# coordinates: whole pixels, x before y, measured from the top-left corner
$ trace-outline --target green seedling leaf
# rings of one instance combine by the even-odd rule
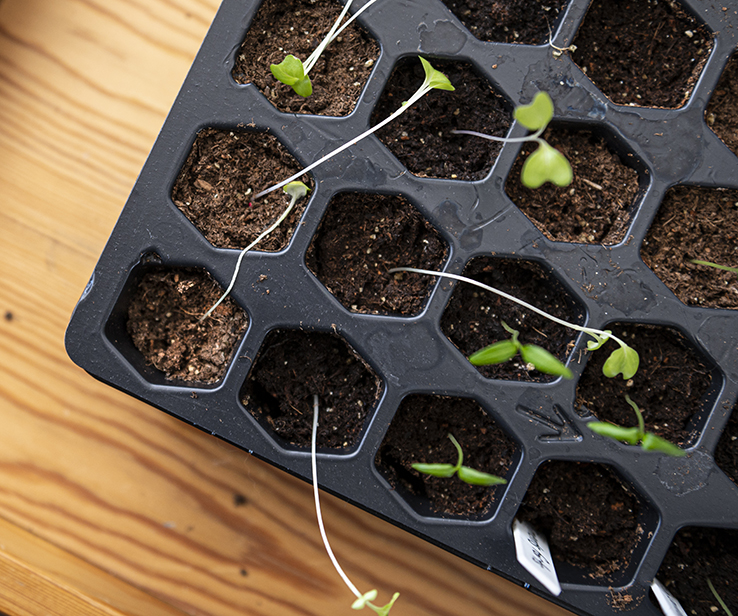
[[[376,589],[374,589],[367,592],[363,595],[355,600],[352,605],[352,609],[357,610],[363,609],[368,603],[376,599],[378,592]]]
[[[461,466],[458,471],[458,478],[467,483],[473,485],[488,486],[508,483],[505,479],[491,474],[473,469],[465,466]]]
[[[677,446],[667,440],[648,431],[642,439],[641,448],[646,451],[659,451],[675,457],[680,457],[686,455],[686,452]]]
[[[586,424],[589,429],[598,434],[604,436],[633,445],[637,445],[641,438],[641,433],[638,427],[627,428],[604,422],[590,422]]]
[[[284,186],[283,191],[289,195],[295,200],[298,200],[306,196],[310,189],[302,182],[298,181],[294,181]]]
[[[516,107],[513,117],[531,131],[539,131],[546,127],[553,117],[554,109],[553,103],[551,97],[545,92],[538,92],[535,96],[530,104]]]
[[[419,57],[425,73],[425,77],[424,84],[431,88],[441,90],[454,91],[455,89],[446,76],[438,70],[434,69],[428,61],[421,57]]]
[[[606,336],[600,335],[593,332],[586,332],[596,339],[587,341],[587,349],[591,351],[596,350],[602,347],[609,338],[609,336],[612,332],[609,330],[605,330]]]
[[[603,365],[603,373],[607,378],[612,378],[622,373],[624,381],[632,378],[637,372],[639,365],[639,357],[637,352],[626,344],[613,351]]]
[[[561,187],[569,186],[573,178],[573,174],[570,164],[564,155],[544,141],[539,139],[539,146],[526,160],[521,171],[521,181],[526,187],[534,189],[539,187],[547,181]]]
[[[504,340],[488,346],[476,352],[469,357],[469,362],[476,366],[482,366],[503,363],[513,358],[518,350],[518,346],[511,340]]]
[[[389,613],[393,605],[397,599],[400,595],[400,592],[395,592],[392,598],[386,605],[379,608],[372,605],[368,606],[379,616],[388,616]]]
[[[520,351],[521,355],[526,363],[530,363],[539,371],[544,373],[563,377],[567,379],[572,379],[573,375],[569,369],[553,355],[544,349],[535,345],[529,344],[521,346]]]
[[[450,464],[436,464],[414,463],[410,466],[415,470],[422,473],[438,477],[445,477],[443,478],[451,477],[456,473],[457,467]]]
[[[690,262],[694,264],[700,265],[707,266],[717,269],[731,272],[738,275],[738,267],[733,267],[721,265],[712,262],[700,260],[691,260]]]
[[[289,53],[281,63],[277,64],[271,64],[270,69],[275,79],[291,87],[299,95],[303,97],[309,97],[312,93],[312,86],[309,77],[305,74],[303,64],[298,58]]]

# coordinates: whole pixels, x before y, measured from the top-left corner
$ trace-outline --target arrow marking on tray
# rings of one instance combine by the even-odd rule
[[[555,418],[550,417],[539,412],[522,406],[517,407],[517,412],[531,420],[544,426],[553,431],[553,434],[543,434],[538,436],[537,440],[546,442],[555,441],[578,442],[582,440],[582,435],[569,420],[558,405],[554,405],[553,410]]]

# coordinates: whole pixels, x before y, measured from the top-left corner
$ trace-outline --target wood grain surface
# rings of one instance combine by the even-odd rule
[[[351,596],[334,573],[320,543],[309,486],[225,444],[92,379],[68,360],[62,343],[65,326],[217,8],[217,0],[1,0],[0,5],[0,445],[0,611],[10,615],[105,614],[244,616],[350,614]],[[568,613],[502,579],[466,563],[336,499],[325,496],[325,520],[337,554],[360,589],[379,588],[381,601],[397,589],[402,595],[392,614],[399,616],[562,615]]]

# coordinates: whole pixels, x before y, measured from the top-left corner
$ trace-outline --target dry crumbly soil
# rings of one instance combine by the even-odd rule
[[[307,253],[307,266],[339,300],[348,309],[362,313],[413,315],[421,310],[435,282],[434,278],[415,274],[387,274],[388,270],[394,267],[404,266],[435,270],[442,268],[449,248],[430,223],[403,197],[360,193],[342,193],[333,198]]]
[[[726,66],[706,109],[706,122],[718,136],[738,156],[738,54],[734,54]]]
[[[298,172],[302,168],[276,138],[266,133],[209,129],[204,129],[197,136],[190,153],[175,183],[172,193],[174,203],[213,245],[220,248],[243,249],[279,218],[289,204],[291,198],[281,190],[275,191],[253,202],[254,195]],[[307,199],[301,199],[284,222],[256,246],[254,250],[277,251],[286,247],[304,210]],[[312,188],[312,180],[307,176],[302,176],[301,181]]]
[[[394,489],[407,492],[421,499],[428,504],[431,510],[443,516],[463,516],[469,518],[478,518],[489,512],[492,504],[505,486],[491,487],[470,486],[456,477],[440,478],[417,472],[411,466],[415,462],[456,464],[458,454],[447,434],[452,433],[462,447],[465,466],[503,477],[508,476],[515,452],[515,445],[476,402],[470,399],[420,395],[413,395],[404,399],[397,412],[378,451],[375,462],[378,468]]]
[[[738,190],[679,186],[668,190],[641,248],[641,255],[644,261],[679,299],[686,304],[719,308],[738,308],[738,275],[710,267],[691,263],[693,259],[707,261],[731,267],[738,267]]]
[[[143,355],[146,362],[164,373],[169,379],[208,384],[215,383],[224,376],[239,341],[245,332],[248,324],[246,313],[230,298],[221,303],[211,317],[202,322],[198,319],[221,297],[223,290],[205,271],[185,268],[157,269],[145,274],[133,293],[128,310],[127,329],[135,346]]]
[[[442,331],[466,357],[491,344],[510,337],[503,327],[501,321],[520,332],[520,343],[533,344],[543,347],[564,363],[575,336],[572,331],[510,301],[466,283],[458,283],[441,319]],[[546,275],[540,267],[532,263],[507,259],[478,258],[471,261],[465,269],[463,275],[513,295],[559,318],[575,323],[583,323],[583,312],[553,277]],[[526,368],[522,358],[518,356],[505,363],[476,368],[487,378],[536,382],[548,382],[557,378]]]
[[[572,58],[601,90],[617,104],[674,108],[682,106],[689,96],[712,49],[712,37],[707,28],[687,12],[674,0],[594,0],[574,41],[577,49]]]
[[[504,99],[492,89],[489,83],[475,72],[469,64],[433,61],[434,68],[444,73],[456,91],[431,91],[400,116],[376,133],[379,138],[411,173],[424,177],[467,180],[480,180],[489,172],[500,149],[500,144],[484,139],[450,133],[455,129],[464,129],[504,137],[512,123],[512,116]],[[371,116],[371,124],[376,125],[394,112],[417,91],[424,79],[424,73],[420,62],[416,57],[400,62],[395,68]]]
[[[557,241],[588,243],[614,244],[624,240],[633,204],[639,189],[638,172],[621,161],[618,155],[609,148],[603,138],[586,131],[568,131],[549,128],[543,136],[548,143],[563,153],[571,164],[574,177],[572,184],[567,187],[560,187],[547,183],[536,189],[529,189],[522,185],[520,178],[523,162],[538,146],[526,144],[509,174],[505,187],[506,192],[512,200],[548,238]]]
[[[342,5],[332,0],[266,0],[257,13],[237,54],[232,76],[240,84],[254,83],[270,102],[283,112],[338,116],[346,115],[352,111],[369,76],[374,62],[379,57],[379,45],[355,21],[343,31],[341,35],[329,45],[309,73],[314,93],[306,98],[299,96],[288,86],[277,81],[270,71],[270,64],[279,64],[290,53],[304,62],[323,40],[342,10]]]
[[[319,397],[319,421],[317,445],[324,448],[345,448],[355,444],[381,392],[381,381],[361,358],[340,337],[330,334],[289,330],[271,332],[266,338],[242,389],[241,400],[250,413],[282,440],[298,447],[310,447],[312,431],[314,395]]]

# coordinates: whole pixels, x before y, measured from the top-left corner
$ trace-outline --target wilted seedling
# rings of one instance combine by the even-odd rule
[[[475,366],[482,366],[503,363],[513,358],[519,353],[527,364],[532,364],[537,370],[546,374],[561,376],[567,379],[572,379],[572,372],[553,355],[541,347],[531,344],[522,345],[518,340],[519,332],[501,321],[503,328],[511,335],[511,339],[499,341],[476,352],[467,359]]]
[[[418,472],[438,477],[448,478],[452,477],[456,474],[461,480],[470,485],[489,486],[508,483],[505,479],[485,472],[476,470],[462,465],[463,459],[463,452],[461,446],[451,433],[447,436],[451,440],[457,451],[458,456],[456,465],[436,463],[412,463],[412,468]]]
[[[646,432],[643,416],[636,403],[632,401],[630,397],[626,394],[625,399],[635,412],[638,420],[638,427],[627,428],[604,422],[589,422],[587,425],[589,429],[598,434],[632,445],[639,445],[645,451],[659,451],[675,457],[685,456],[685,452],[681,449],[667,440],[651,432]]]

